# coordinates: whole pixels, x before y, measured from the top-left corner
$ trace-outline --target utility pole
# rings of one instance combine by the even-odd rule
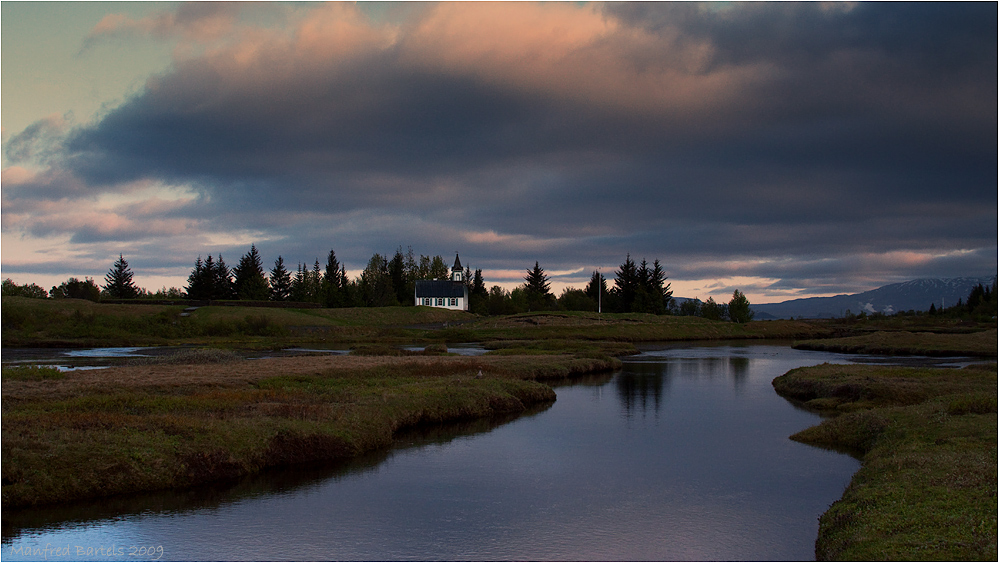
[[[602,275],[599,270],[597,270],[598,276],[598,314],[602,314],[602,290],[603,280]]]

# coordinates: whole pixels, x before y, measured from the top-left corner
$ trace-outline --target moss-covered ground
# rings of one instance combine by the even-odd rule
[[[820,560],[890,561],[996,561],[997,555],[997,375],[995,363],[963,369],[939,369],[849,365],[825,365],[793,370],[773,382],[778,393],[811,409],[834,416],[795,435],[791,439],[850,452],[862,459],[862,466],[843,495],[821,518],[815,556]]]

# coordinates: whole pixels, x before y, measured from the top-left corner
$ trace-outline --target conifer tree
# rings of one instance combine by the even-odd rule
[[[309,297],[308,301],[318,303],[322,303],[322,283],[323,279],[322,272],[320,268],[320,264],[317,257],[314,263],[313,269],[310,273],[308,287]]]
[[[237,266],[233,271],[234,279],[233,287],[236,298],[243,300],[267,300],[270,295],[270,287],[263,270],[262,261],[255,245],[251,245],[250,251],[241,258]]]
[[[525,281],[524,291],[526,295],[529,310],[549,310],[553,308],[555,298],[550,292],[550,284],[547,276],[536,260],[535,268],[527,270],[527,275]]]
[[[602,274],[595,270],[591,273],[591,278],[584,290],[587,296],[591,298],[597,304],[599,309],[605,310],[609,309],[607,284],[606,279]]]
[[[121,253],[119,257],[105,277],[104,293],[109,297],[117,299],[132,299],[138,297],[140,292],[133,282],[133,275],[128,264],[124,259]]]
[[[286,301],[290,298],[292,287],[292,279],[290,274],[284,264],[283,257],[279,255],[270,273],[270,298],[274,301]]]
[[[308,302],[308,269],[302,263],[298,263],[297,271],[291,281],[290,300],[297,302]]]
[[[235,295],[231,269],[226,264],[221,254],[219,254],[217,262],[209,270],[212,274],[212,295],[211,299],[217,299],[224,300],[233,299]],[[211,261],[211,256],[209,255],[209,261]]]
[[[188,278],[188,283],[185,289],[186,299],[199,300],[209,299],[209,293],[208,280],[205,274],[205,266],[200,254],[191,273]]]
[[[332,248],[329,252],[324,276],[321,283],[322,293],[322,303],[324,307],[331,308],[345,307],[347,303],[342,276],[344,275],[341,264],[336,257],[334,250]]]
[[[655,259],[649,274],[649,280],[650,292],[654,299],[654,311],[649,311],[658,314],[663,314],[668,313],[674,308],[671,288],[671,284],[666,282],[667,277],[658,259]]]
[[[469,311],[476,314],[488,314],[488,303],[489,293],[486,287],[481,269],[476,269],[472,277],[471,285],[469,291]]]
[[[395,292],[396,299],[400,305],[414,305],[414,292],[409,291],[409,285],[407,276],[406,259],[400,246],[389,263],[388,268],[392,287]]]
[[[617,304],[616,308],[618,312],[632,312],[635,300],[639,287],[638,269],[635,263],[630,257],[630,252],[626,257],[625,261],[615,273],[615,285],[614,292]]]

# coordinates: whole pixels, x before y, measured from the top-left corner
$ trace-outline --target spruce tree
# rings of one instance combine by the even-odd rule
[[[630,252],[626,257],[625,261],[615,273],[615,287],[614,292],[617,303],[617,311],[623,313],[632,312],[635,300],[639,287],[638,270],[636,264],[630,257]]]
[[[591,278],[584,290],[587,296],[591,298],[598,305],[598,309],[603,310],[608,309],[608,293],[606,279],[602,274],[595,270],[591,273]]]
[[[317,257],[314,263],[313,269],[311,272],[309,280],[309,301],[322,304],[322,283],[323,279],[322,272],[320,268],[320,264]]]
[[[205,268],[200,254],[191,273],[188,278],[188,283],[185,289],[185,294],[187,299],[198,300],[208,299],[208,288],[206,284]]]
[[[297,271],[291,281],[290,294],[290,300],[297,302],[308,302],[308,269],[302,263],[298,263]]]
[[[400,305],[414,305],[414,293],[409,290],[409,285],[407,277],[406,258],[402,253],[402,249],[400,245],[390,262],[388,268],[392,286],[395,292],[396,299]]]
[[[210,269],[212,284],[212,294],[211,299],[226,300],[234,299],[234,287],[231,270],[226,264],[221,254],[219,254],[218,259]],[[212,260],[210,255],[206,264]]]
[[[536,260],[535,268],[527,270],[524,289],[527,299],[527,303],[529,310],[547,310],[551,309],[555,301],[554,297],[550,292],[550,284],[547,276]]]
[[[264,273],[261,259],[255,245],[251,245],[250,251],[242,257],[233,272],[234,276],[233,288],[236,298],[242,300],[255,300],[260,301],[269,299],[270,293],[270,288]]]
[[[328,308],[336,308],[345,306],[345,299],[341,277],[341,270],[342,266],[336,257],[334,250],[332,248],[329,252],[324,276],[321,283],[322,305]]]
[[[139,289],[133,284],[133,275],[128,264],[124,259],[121,253],[118,259],[105,277],[105,284],[103,288],[108,297],[119,299],[133,299],[139,296]]]
[[[651,291],[654,295],[656,300],[655,311],[656,314],[664,314],[669,312],[674,308],[671,288],[671,284],[666,282],[667,277],[658,259],[653,261],[653,267],[650,272],[650,281]]]
[[[488,314],[488,303],[489,293],[486,287],[481,269],[476,269],[472,277],[471,286],[469,292],[469,311],[476,314]]]
[[[286,301],[290,298],[292,287],[292,281],[291,276],[284,264],[283,257],[279,255],[270,273],[270,298],[274,301]]]

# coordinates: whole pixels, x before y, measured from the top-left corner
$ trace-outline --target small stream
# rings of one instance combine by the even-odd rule
[[[120,364],[130,359],[160,357],[169,356],[192,349],[192,347],[176,346],[162,346],[158,347],[108,347],[81,349],[59,348],[4,348],[1,352],[3,366],[27,365],[37,365],[57,368],[64,371],[83,369],[99,369]],[[346,355],[350,353],[349,349],[303,348],[295,347],[278,350],[263,351],[235,350],[235,352],[248,359],[322,354],[339,355]],[[475,356],[484,354],[488,351],[478,343],[461,343],[448,346],[448,352],[464,356]],[[425,346],[400,346],[402,350],[422,351]]]
[[[890,363],[893,359],[794,350],[786,346],[742,344],[734,345],[652,347],[626,360],[621,372],[583,378],[559,387],[555,404],[521,416],[431,428],[398,436],[396,447],[344,463],[290,467],[215,486],[126,497],[4,514],[1,554],[5,561],[38,560],[357,560],[540,560],[545,561],[812,560],[819,516],[841,493],[860,464],[849,456],[793,442],[787,436],[821,421],[817,415],[795,407],[775,394],[770,381],[793,368],[824,363]]]

